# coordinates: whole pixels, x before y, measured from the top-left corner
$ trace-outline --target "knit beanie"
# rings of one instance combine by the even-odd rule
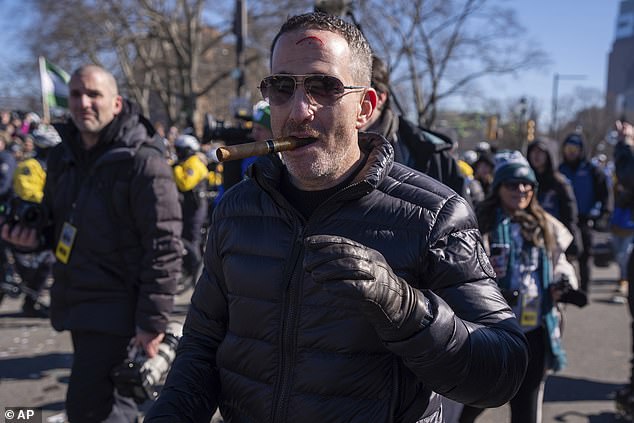
[[[504,182],[525,182],[537,187],[538,183],[534,172],[527,160],[518,150],[505,150],[495,155],[496,165],[494,171],[494,178],[490,188],[494,191]]]
[[[576,133],[571,133],[566,137],[564,141],[564,145],[567,144],[572,144],[577,146],[583,149],[583,139],[581,135]]]
[[[268,129],[271,129],[270,118],[270,108],[269,104],[265,101],[260,101],[254,106],[253,113],[253,122],[261,125]]]

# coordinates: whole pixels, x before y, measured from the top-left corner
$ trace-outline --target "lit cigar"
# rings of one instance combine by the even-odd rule
[[[250,157],[274,153],[291,150],[304,146],[317,140],[314,138],[281,137],[276,139],[219,147],[211,152],[211,159],[216,162],[220,162],[243,159]]]

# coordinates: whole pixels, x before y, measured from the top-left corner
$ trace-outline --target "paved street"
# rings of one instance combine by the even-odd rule
[[[565,314],[564,342],[568,353],[569,365],[566,370],[549,378],[546,387],[544,411],[544,422],[593,423],[613,422],[615,409],[611,394],[628,379],[630,342],[629,327],[630,320],[626,305],[611,302],[616,284],[616,266],[592,269],[594,282],[590,305],[583,309],[568,305]],[[69,334],[53,332],[47,320],[20,317],[21,300],[5,299],[0,307],[0,411],[9,406],[39,407],[42,411],[45,421],[56,422],[55,416],[62,412],[67,380],[72,359]],[[477,423],[499,423],[508,421],[508,406],[486,411],[479,419]],[[176,319],[183,319],[190,292],[178,297]]]

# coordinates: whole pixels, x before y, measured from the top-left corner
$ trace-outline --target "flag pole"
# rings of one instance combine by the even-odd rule
[[[45,84],[44,79],[46,75],[46,65],[44,56],[39,56],[39,67],[41,83],[42,100],[42,104],[43,118],[45,123],[50,123],[50,111],[47,97],[49,97],[45,91]]]

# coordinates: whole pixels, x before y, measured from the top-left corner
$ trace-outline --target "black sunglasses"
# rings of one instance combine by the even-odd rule
[[[505,182],[501,184],[507,189],[511,191],[519,191],[520,185],[525,186],[523,187],[528,187],[530,188],[526,190],[531,192],[534,188],[533,184],[525,181],[508,181],[510,182]]]
[[[304,75],[277,74],[266,77],[262,80],[259,87],[263,97],[270,105],[276,106],[280,106],[284,104],[292,98],[295,92],[297,85],[303,85],[307,97],[312,105],[332,106],[345,92],[345,90],[357,90],[370,88],[366,86],[345,86],[342,81],[335,77],[327,75],[316,74]]]

